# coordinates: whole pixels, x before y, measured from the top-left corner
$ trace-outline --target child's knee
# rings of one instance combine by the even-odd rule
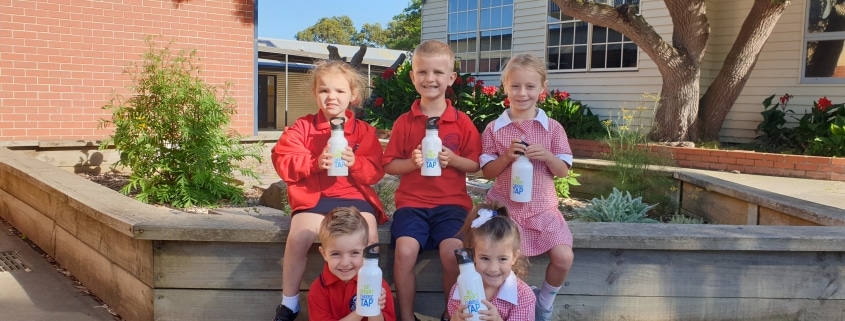
[[[574,254],[571,247],[564,245],[559,245],[553,249],[551,255],[550,259],[552,264],[559,268],[568,270],[572,266],[574,259]]]

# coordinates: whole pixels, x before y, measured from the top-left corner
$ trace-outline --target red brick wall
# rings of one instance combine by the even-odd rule
[[[845,158],[822,157],[798,155],[789,155],[766,153],[761,153],[750,151],[735,151],[663,146],[650,146],[654,150],[661,150],[668,151],[679,167],[713,170],[731,171],[736,170],[746,174],[756,174],[776,176],[845,181]],[[570,145],[576,157],[601,158],[603,154],[610,153],[610,148],[604,143],[596,141],[572,139]]]
[[[0,87],[0,141],[39,140],[91,140],[109,137],[113,129],[97,130],[99,119],[110,117],[110,112],[100,109],[110,100],[112,90],[127,94],[128,77],[121,72],[131,62],[142,62],[140,55],[145,51],[144,40],[147,35],[162,35],[163,40],[175,39],[174,49],[197,49],[204,78],[209,84],[220,85],[228,81],[232,83],[231,93],[239,105],[230,125],[243,134],[252,134],[254,101],[254,32],[252,0],[134,0],[112,1],[90,0],[0,0]]]

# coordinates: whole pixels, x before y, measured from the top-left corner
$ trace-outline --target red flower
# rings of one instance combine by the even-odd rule
[[[556,100],[561,101],[568,99],[570,96],[570,94],[568,92],[564,91],[559,91],[555,96]]]
[[[482,89],[482,93],[490,97],[494,96],[498,90],[498,88],[494,86],[484,86]]]
[[[484,85],[484,81],[482,80],[477,80],[476,83],[476,85]]]
[[[384,100],[382,97],[379,97],[375,99],[374,104],[376,107],[380,107],[383,106]]]
[[[511,106],[510,105],[510,102],[508,98],[505,98],[504,102],[504,106],[507,107]]]
[[[538,101],[542,102],[545,101],[548,95],[547,91],[544,90],[540,95]]]
[[[821,111],[823,112],[827,110],[826,109],[832,105],[832,102],[824,96],[825,97],[820,98],[817,103],[817,108]]]
[[[467,80],[468,84],[469,83],[475,82],[475,78],[474,76],[470,76]]]
[[[382,78],[386,80],[391,78],[395,73],[395,71],[391,68],[389,68],[385,70],[382,75]]]
[[[793,96],[787,93],[781,97],[780,98],[780,102],[782,105],[786,105],[788,102]]]
[[[463,83],[463,78],[459,76],[459,77],[456,78],[454,84],[457,85],[462,85]]]

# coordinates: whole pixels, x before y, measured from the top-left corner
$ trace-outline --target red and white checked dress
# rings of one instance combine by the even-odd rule
[[[492,188],[488,191],[487,201],[496,201],[505,205],[511,217],[519,225],[522,236],[522,254],[528,256],[540,255],[561,244],[572,246],[572,234],[558,206],[558,201],[554,186],[553,175],[545,163],[537,160],[530,160],[534,167],[532,199],[529,203],[514,202],[510,200],[511,165],[496,177]],[[565,131],[557,121],[548,118],[544,111],[540,109],[535,119],[518,123],[511,122],[507,110],[497,120],[488,124],[482,135],[482,145],[481,166],[499,157],[506,154],[513,138],[519,138],[531,145],[539,144],[571,165],[572,154]]]

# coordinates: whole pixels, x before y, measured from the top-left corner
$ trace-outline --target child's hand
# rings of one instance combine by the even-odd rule
[[[480,317],[479,318],[480,320],[503,321],[497,310],[495,306],[486,299],[482,299],[481,301],[488,309],[479,312]]]
[[[444,146],[443,146],[441,151],[438,156],[441,167],[442,168],[446,168],[448,165],[450,161],[455,155],[453,151],[452,151],[448,148]]]
[[[520,155],[517,154],[517,152],[525,153],[527,148],[522,142],[522,140],[518,138],[514,138],[511,142],[510,146],[507,151],[506,156],[509,162],[514,162]]]
[[[525,154],[529,159],[538,160],[542,161],[547,162],[556,157],[549,151],[539,144],[533,144],[528,146],[527,146],[525,150]]]
[[[345,150],[342,152],[341,157],[346,163],[347,168],[348,167],[352,167],[354,165],[355,161],[355,156],[353,151],[351,147],[347,146],[346,146]]]
[[[333,155],[327,151],[330,147],[326,146],[318,159],[318,167],[324,170],[327,170],[332,167],[333,159]]]
[[[419,145],[413,150],[412,155],[412,159],[414,163],[417,168],[421,168],[423,164],[423,157],[421,149],[421,145]]]
[[[473,315],[470,313],[466,313],[462,311],[468,310],[467,309],[467,305],[463,304],[462,304],[457,307],[457,308],[455,313],[450,317],[450,321],[463,321],[472,318]]]
[[[382,287],[381,293],[379,297],[378,303],[379,303],[380,310],[384,310],[385,309],[386,301],[386,291]]]

